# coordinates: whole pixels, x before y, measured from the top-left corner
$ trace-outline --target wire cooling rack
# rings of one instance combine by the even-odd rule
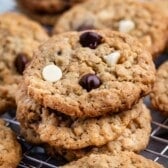
[[[58,166],[64,164],[65,160],[60,156],[56,156],[53,158],[47,155],[42,147],[38,146],[34,146],[25,142],[25,141],[20,135],[19,123],[17,121],[15,117],[15,111],[11,111],[2,116],[2,118],[6,121],[7,121],[9,127],[10,127],[17,133],[19,142],[21,143],[23,151],[23,157],[18,168],[58,168]],[[152,130],[150,138],[150,142],[148,146],[141,154],[146,157],[155,161],[165,166],[165,168],[168,168],[168,118],[163,117],[159,112],[151,110],[152,118],[153,118],[152,123]],[[148,97],[145,101],[148,107],[149,102]]]
[[[60,156],[56,156],[53,158],[47,155],[42,147],[38,146],[34,146],[25,142],[25,141],[20,135],[19,123],[17,121],[15,117],[15,111],[11,111],[2,116],[3,119],[7,121],[8,126],[10,127],[16,132],[18,139],[22,146],[23,155],[22,160],[19,165],[18,168],[58,168],[60,164],[61,165],[65,163],[65,160]],[[168,168],[168,118],[163,117],[159,112],[151,110],[152,118],[153,118],[152,125],[152,129],[153,127],[151,134],[150,142],[146,150],[144,150],[141,154],[146,157],[155,161],[165,166],[165,168]],[[0,11],[0,13],[7,11],[12,11],[16,10],[15,5],[15,1],[13,0],[1,0]],[[168,55],[166,55],[158,59],[155,66],[157,66],[161,64],[165,59],[168,59]],[[146,99],[145,102],[150,107],[149,103],[150,104],[148,99]]]

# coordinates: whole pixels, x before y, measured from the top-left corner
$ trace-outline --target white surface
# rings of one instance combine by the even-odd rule
[[[62,77],[62,73],[61,69],[57,66],[53,64],[49,65],[47,65],[47,66],[43,68],[42,74],[44,79],[47,81],[51,82],[55,82],[61,79]]]
[[[15,1],[13,0],[0,0],[0,13],[3,13],[7,11],[13,11],[15,8]]]

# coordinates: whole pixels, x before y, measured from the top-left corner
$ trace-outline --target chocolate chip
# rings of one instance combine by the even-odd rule
[[[19,53],[14,62],[14,64],[16,69],[18,73],[22,75],[27,63],[29,62],[27,55],[23,53],[20,54]]]
[[[93,89],[94,89],[98,88],[101,84],[101,82],[99,78],[94,74],[87,74],[85,75],[80,79],[79,84],[85,89],[89,92],[90,91]]]
[[[102,36],[101,36],[94,32],[87,32],[83,33],[80,37],[80,44],[84,47],[88,47],[92,49],[95,49],[100,43],[101,45],[102,40]]]
[[[79,26],[76,30],[78,31],[82,31],[91,29],[95,29],[93,25],[91,25],[83,24]]]

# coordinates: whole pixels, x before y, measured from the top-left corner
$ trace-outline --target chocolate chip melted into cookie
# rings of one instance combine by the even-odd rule
[[[87,32],[83,33],[80,37],[80,44],[84,47],[88,47],[92,49],[98,48],[97,47],[98,45],[102,43],[102,37],[98,34],[94,32]]]
[[[101,84],[101,80],[94,74],[87,74],[85,75],[80,79],[79,84],[85,89],[89,92],[90,91],[93,89],[94,89],[98,88]]]
[[[18,55],[15,60],[14,63],[16,69],[18,73],[22,75],[27,63],[30,61],[27,56],[26,54],[22,53],[18,54]]]

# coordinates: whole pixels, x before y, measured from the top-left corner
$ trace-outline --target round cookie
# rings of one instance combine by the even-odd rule
[[[168,1],[166,0],[152,0],[153,2],[151,3],[154,3],[157,7],[158,9],[158,7],[164,12],[167,17],[167,22],[166,22],[168,25],[168,9],[167,11],[168,7]],[[167,36],[167,42],[166,49],[168,52],[168,38]],[[168,31],[168,26],[167,28],[167,33]]]
[[[84,0],[70,0],[66,1],[62,0],[39,0],[41,1],[37,0],[17,0],[19,4],[29,11],[31,11],[37,13],[47,14],[51,13],[51,14],[59,12],[64,10],[77,3],[81,3],[82,1],[86,1]]]
[[[151,102],[154,107],[160,111],[165,115],[168,116],[168,61],[167,61],[161,65],[158,70],[156,76],[156,81],[153,88],[152,92],[150,96],[151,96]]]
[[[151,128],[151,118],[150,111],[145,107],[147,106],[143,105],[140,113],[139,116],[131,121],[121,135],[116,139],[112,141],[111,141],[104,145],[99,147],[90,147],[82,149],[76,150],[72,150],[58,149],[53,147],[47,147],[47,152],[52,155],[54,155],[58,153],[68,160],[70,160],[69,161],[78,159],[92,153],[103,153],[108,152],[112,154],[115,154],[122,151],[130,151],[139,152],[144,149],[145,149],[148,144],[150,136]]]
[[[24,128],[22,131],[26,138],[30,141],[36,142],[45,143],[56,148],[71,149],[79,149],[84,148],[90,146],[100,146],[105,144],[110,141],[115,139],[120,136],[130,122],[134,119],[138,117],[142,109],[142,102],[139,103],[132,108],[132,110],[122,112],[118,114],[113,114],[95,118],[77,118],[68,116],[56,111],[41,106],[32,99],[26,94],[26,89],[23,84],[18,91],[16,95],[17,107],[17,118],[21,125],[21,129]],[[30,136],[35,132],[36,132],[35,138]]]
[[[77,31],[89,29],[97,29],[110,28],[110,29],[128,33],[133,36],[140,40],[143,45],[150,51],[154,59],[160,53],[164,50],[168,36],[167,31],[167,19],[162,11],[160,10],[151,3],[143,3],[133,0],[101,0],[95,1],[91,0],[81,5],[79,5],[70,10],[61,16],[54,28],[53,33],[59,33],[67,31],[77,30]]]
[[[15,93],[17,89],[17,85],[22,77],[22,74],[24,69],[26,65],[31,59],[33,54],[33,50],[37,48],[39,45],[41,43],[48,39],[48,36],[41,26],[23,16],[24,15],[13,13],[6,13],[0,15],[0,55],[1,55],[0,60],[0,112],[2,112],[8,108],[12,108],[15,107]]]
[[[18,4],[19,10],[24,13],[31,18],[39,22],[44,25],[51,25],[51,26],[55,24],[60,16],[61,16],[61,14],[67,10],[72,6],[87,0],[71,0],[67,1],[59,0],[40,0],[42,1],[36,0],[17,0]]]
[[[1,119],[0,120],[0,167],[3,168],[16,168],[19,163],[21,159],[21,147],[19,143],[17,141],[16,137],[11,129],[5,126],[5,122]]]
[[[23,11],[24,13],[32,19],[38,22],[43,25],[52,26],[56,23],[61,15],[61,13],[59,14],[44,14],[32,13],[27,11]]]
[[[68,164],[64,166],[61,166],[61,168],[87,168],[85,167],[92,168],[150,168],[163,168],[163,166],[159,164],[140,155],[138,155],[132,152],[121,152],[114,155],[108,154],[92,154],[88,156],[86,156],[76,161],[71,162]]]
[[[69,32],[55,36],[42,45],[34,54],[34,58],[24,73],[24,77],[28,90],[28,94],[40,104],[44,106],[61,112],[71,116],[82,117],[91,117],[100,116],[108,113],[112,113],[130,109],[141,97],[149,93],[155,79],[155,68],[151,56],[137,40],[128,35],[121,33],[108,30],[93,30],[86,32]]]

